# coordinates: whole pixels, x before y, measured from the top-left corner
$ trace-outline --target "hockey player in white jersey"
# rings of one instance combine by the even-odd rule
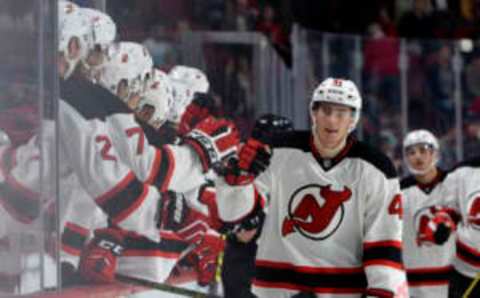
[[[403,240],[403,253],[411,297],[430,297],[435,298],[448,297],[448,281],[451,270],[451,264],[455,251],[455,238],[452,234],[459,219],[453,206],[447,206],[447,199],[452,196],[452,185],[446,184],[445,180],[448,174],[437,166],[439,159],[439,144],[435,136],[429,131],[422,129],[412,131],[407,134],[403,142],[403,148],[404,160],[411,175],[402,179],[400,183],[404,198],[403,209],[404,213]]]
[[[283,148],[275,148],[270,165],[253,183],[266,196],[268,211],[258,243],[255,278],[253,282],[253,293],[259,297],[292,297],[301,293],[317,297],[408,297],[408,291],[401,253],[402,220],[401,203],[402,199],[395,169],[389,159],[380,152],[349,136],[360,118],[362,99],[354,83],[348,80],[328,78],[314,90],[310,107],[312,132],[294,135]],[[216,183],[220,218],[238,219],[254,208],[255,189],[252,185],[228,187],[227,182],[235,184],[236,179],[226,179]],[[251,139],[241,148],[239,166],[241,170],[257,172],[262,169],[262,164],[255,163],[256,157],[266,149],[256,140]]]
[[[454,168],[447,177],[446,181],[454,190],[454,196],[449,198],[461,217],[461,223],[457,229],[456,250],[456,254],[453,263],[453,272],[450,277],[449,286],[449,297],[480,297],[480,288],[477,284],[480,270],[480,223],[479,219],[480,209],[480,158],[476,157],[461,163]]]
[[[151,237],[158,240],[159,236],[155,228],[158,222],[154,220],[158,212],[158,195],[155,188],[150,188],[138,180],[135,174],[117,157],[115,149],[120,147],[113,147],[108,132],[100,121],[87,121],[84,117],[65,102],[60,101],[60,114],[59,118],[62,149],[66,156],[70,166],[74,169],[83,186],[100,207],[110,216],[114,224],[119,225],[128,230],[133,230],[140,234],[146,234]],[[224,152],[224,157],[232,153],[230,143],[223,136],[231,136],[235,139],[234,131],[221,122],[210,119],[196,130],[203,138],[197,141],[194,136],[190,140],[196,150],[184,146],[178,150],[163,148],[154,149],[154,156],[152,168],[147,170],[151,175],[145,176],[148,181],[160,189],[175,188],[175,184],[182,190],[193,186],[183,179],[175,178],[177,169],[184,173],[177,176],[190,177],[195,177],[195,173],[201,173],[208,170],[213,164],[222,161],[217,153]],[[63,32],[71,20],[61,20],[61,34],[63,42],[59,52],[63,54],[59,65],[60,75],[65,78],[69,76],[85,52],[80,45],[81,52],[71,53],[67,46],[72,40],[77,42],[80,38],[76,32]],[[143,146],[141,131],[138,131],[138,139],[135,143],[135,153]],[[182,160],[182,169],[173,165],[175,161]],[[203,168],[199,166],[198,156],[203,159]],[[221,137],[215,140],[208,138],[214,134]],[[137,172],[141,176],[142,170],[137,167]],[[125,115],[130,121],[132,117]],[[100,136],[97,132],[104,132]],[[217,146],[222,143],[221,148]]]

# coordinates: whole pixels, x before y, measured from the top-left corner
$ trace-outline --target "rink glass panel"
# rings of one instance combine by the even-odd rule
[[[0,117],[0,148],[21,148],[36,138],[35,145],[29,147],[38,149],[27,172],[4,173],[14,164],[8,164],[19,151],[12,151],[2,155],[2,174],[0,186],[0,295],[24,295],[45,290],[54,287],[57,283],[57,211],[55,147],[48,145],[56,142],[54,135],[47,138],[43,130],[43,122],[48,121],[54,125],[56,98],[55,35],[56,1],[41,1],[31,0],[21,1],[5,0],[0,2],[0,35],[2,42],[0,46],[0,84],[1,88]],[[36,181],[34,188],[28,188],[20,181],[27,176],[32,181]]]

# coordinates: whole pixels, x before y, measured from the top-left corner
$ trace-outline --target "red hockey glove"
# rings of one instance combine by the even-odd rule
[[[420,222],[419,233],[417,240],[417,242],[420,245],[426,243],[432,243],[438,245],[443,245],[448,239],[452,231],[456,229],[456,225],[449,214],[445,212],[437,212],[432,218],[428,219],[422,218]]]
[[[239,153],[239,168],[252,174],[255,176],[257,176],[268,168],[272,156],[272,152],[269,146],[253,138],[249,138],[245,144],[242,147]]]
[[[191,253],[196,261],[194,264],[198,274],[198,284],[201,286],[205,286],[210,284],[214,282],[215,280],[217,269],[218,264],[219,256],[223,251],[225,246],[225,242],[221,236],[221,235],[210,229],[204,236],[201,242],[197,245],[195,247]]]
[[[203,93],[195,93],[195,96],[193,100],[187,107],[185,111],[182,115],[179,124],[178,132],[180,135],[184,135],[191,131],[196,125],[204,119],[211,115],[215,114],[215,104],[213,98],[207,94]]]
[[[239,141],[239,137],[237,129],[233,123],[225,119],[217,119],[210,116],[201,122],[191,131],[184,137],[184,142],[192,147],[196,151],[200,158],[205,172],[212,168],[216,170],[223,167],[224,163],[233,156],[235,156],[238,150]]]
[[[200,212],[187,206],[186,201],[183,194],[172,192],[162,193],[162,196],[157,217],[157,226],[160,230],[173,232],[180,238],[185,241],[192,244],[197,244],[203,237],[210,225],[208,215],[200,213]]]
[[[117,264],[117,258],[122,252],[124,248],[124,232],[118,229],[112,228],[105,228],[103,229],[96,229],[94,237],[86,247],[82,253],[80,258],[79,271],[82,277],[87,281],[95,283],[109,283],[114,282]]]

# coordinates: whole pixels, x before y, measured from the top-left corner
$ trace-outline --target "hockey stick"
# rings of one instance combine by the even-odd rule
[[[477,273],[475,277],[463,295],[462,298],[468,298],[475,288],[477,284],[480,280],[480,272],[478,273]]]
[[[137,278],[127,276],[119,274],[116,274],[116,278],[118,281],[141,286],[162,290],[167,292],[184,296],[188,297],[199,298],[222,298],[217,295],[208,294],[188,289],[170,285],[163,283],[159,283]]]
[[[209,294],[217,295],[218,293],[218,286],[220,285],[221,281],[221,277],[223,264],[224,256],[224,251],[221,251],[218,256],[217,259],[217,265],[214,280],[214,282],[210,285],[209,290]],[[221,237],[223,241],[226,241],[226,235],[222,233]]]

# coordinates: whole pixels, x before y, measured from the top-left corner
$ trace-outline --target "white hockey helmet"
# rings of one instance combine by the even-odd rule
[[[415,130],[408,133],[405,137],[403,141],[403,146],[404,160],[406,164],[408,169],[412,174],[417,175],[425,174],[427,172],[434,166],[438,163],[439,159],[439,143],[437,139],[430,131],[423,129]],[[436,153],[431,165],[426,170],[422,171],[417,170],[412,167],[411,166],[405,157],[406,155],[406,150],[410,147],[417,145],[424,145],[428,146],[433,149]]]
[[[117,33],[117,29],[116,25],[110,16],[98,10],[90,8],[80,8],[81,12],[87,17],[91,26],[92,34],[93,45],[95,46],[99,45],[102,49],[106,49],[111,43],[115,41]]]
[[[209,89],[209,83],[205,74],[200,70],[196,68],[180,65],[173,67],[168,74],[172,83],[174,90],[174,102],[172,106],[172,110],[169,117],[169,120],[175,123],[179,122],[182,115],[186,108],[193,100],[195,93],[206,93]]]
[[[141,94],[144,92],[147,80],[150,79],[153,66],[153,61],[149,53],[143,45],[132,42],[120,42],[110,45],[107,51],[108,61],[102,65],[98,74],[97,83],[107,89],[112,93],[116,95],[121,82],[124,81],[128,88],[128,94],[121,100],[127,101],[132,94]]]
[[[148,81],[147,87],[145,92],[141,98],[138,105],[137,112],[141,112],[145,107],[149,106],[153,108],[153,112],[147,123],[156,129],[160,128],[167,120],[171,112],[171,109],[174,101],[173,94],[173,88],[170,80],[167,74],[160,70],[154,68],[152,79]]]
[[[209,89],[209,82],[204,72],[199,69],[192,67],[181,65],[177,65],[170,70],[169,75],[171,80],[175,83],[180,82],[188,85],[193,92],[207,93]]]
[[[72,3],[65,1],[60,1],[58,5],[58,40],[59,38],[58,49],[59,53],[63,53],[64,56],[68,65],[63,76],[66,79],[72,74],[79,62],[87,57],[89,50],[93,47],[92,42],[92,36],[89,24],[88,23],[88,19],[80,10],[77,6]],[[78,40],[79,52],[75,53],[72,52],[70,47],[72,40]]]
[[[354,130],[359,120],[361,112],[362,103],[362,99],[360,94],[355,84],[350,80],[334,78],[327,78],[317,86],[313,93],[312,98],[310,104],[310,110],[312,110],[316,102],[325,102],[338,104],[347,106],[353,108],[355,112],[354,121],[350,131]]]

